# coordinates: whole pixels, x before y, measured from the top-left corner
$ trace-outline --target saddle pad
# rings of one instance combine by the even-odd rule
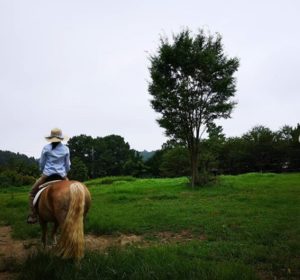
[[[33,206],[35,206],[41,193],[46,189],[47,189],[49,185],[39,190],[35,196],[33,202]]]
[[[45,187],[54,183],[62,181],[63,180],[52,180],[54,181],[50,181],[43,184],[39,186],[39,189],[41,189]]]
[[[56,182],[63,181],[61,180],[53,180],[55,181],[50,181],[43,184],[39,186],[39,190],[35,196],[33,202],[33,206],[35,206],[39,198],[39,197],[43,191],[47,188],[52,184]]]

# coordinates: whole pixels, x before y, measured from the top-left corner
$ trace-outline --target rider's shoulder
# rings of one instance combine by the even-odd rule
[[[51,150],[52,146],[51,147],[51,143],[47,144],[43,147],[44,152],[45,151]]]
[[[69,151],[69,147],[66,145],[62,143],[61,142],[61,147],[67,151]]]

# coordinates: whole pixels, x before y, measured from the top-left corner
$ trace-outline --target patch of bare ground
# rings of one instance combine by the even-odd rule
[[[122,234],[119,236],[115,236],[107,235],[97,236],[89,234],[85,236],[85,240],[86,248],[90,250],[97,250],[102,251],[110,247],[113,247],[131,245],[137,243],[142,243],[143,239],[142,236],[133,235],[126,235]]]
[[[38,244],[36,240],[26,240],[28,241],[13,240],[11,236],[11,227],[7,226],[3,226],[5,227],[0,227],[0,279],[3,280],[14,279],[16,275],[12,271],[16,263],[21,262],[30,254],[36,249]]]
[[[182,230],[182,231],[178,233],[167,231],[162,232],[158,232],[155,236],[159,241],[161,243],[171,243],[175,242],[178,243],[190,241],[195,240],[199,240],[203,241],[207,239],[205,235],[203,234],[196,235],[187,230]]]
[[[182,232],[176,233],[168,231],[160,232],[154,234],[154,240],[152,237],[151,239],[144,236],[131,234],[129,235],[121,234],[117,236],[107,235],[98,236],[92,235],[85,235],[86,248],[90,250],[97,250],[102,251],[110,247],[116,247],[120,246],[121,247],[134,244],[140,247],[145,247],[158,244],[179,243],[187,242],[193,240],[206,240],[206,236],[203,234],[197,236],[193,234],[187,230],[183,230]]]
[[[93,251],[104,251],[110,247],[122,247],[130,245],[135,245],[141,247],[145,247],[163,243],[166,244],[170,243],[187,242],[191,240],[206,240],[205,235],[196,236],[185,230],[179,233],[175,233],[167,231],[154,234],[154,239],[151,240],[145,236],[130,234],[108,235],[97,236],[89,234],[85,234],[85,239],[86,249]],[[13,266],[17,263],[21,263],[31,254],[32,254],[42,247],[41,243],[39,239],[30,239],[25,241],[12,239],[11,234],[11,226],[4,226],[0,228],[0,280],[6,280],[15,279],[16,275],[13,271]]]

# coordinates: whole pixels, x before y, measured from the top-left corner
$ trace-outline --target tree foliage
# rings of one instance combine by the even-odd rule
[[[184,147],[176,146],[176,147],[169,149],[163,154],[160,167],[159,168],[160,170],[160,174],[164,177],[175,177],[188,176],[190,173],[188,150]]]
[[[216,119],[223,118],[228,118],[235,104],[232,98],[235,92],[235,80],[233,76],[239,65],[238,58],[228,58],[224,53],[220,35],[212,36],[207,36],[201,30],[194,38],[189,30],[185,30],[174,36],[172,43],[167,39],[162,38],[160,44],[157,54],[150,57],[151,65],[150,69],[151,79],[149,86],[149,92],[153,98],[151,101],[152,106],[160,115],[158,122],[161,127],[165,128],[166,135],[185,144],[189,152],[191,170],[192,186],[199,183],[198,167],[199,145],[202,134]]]
[[[71,157],[71,161],[73,162],[72,158],[76,158],[79,164],[80,160],[80,165],[79,167],[81,175],[84,169],[83,164],[87,169],[87,178],[94,178],[106,176],[129,175],[142,176],[145,172],[145,166],[139,153],[130,148],[129,144],[125,141],[123,137],[116,135],[108,135],[110,136],[92,138],[92,136],[80,135],[72,137],[68,142],[68,145],[70,149]],[[71,169],[73,169],[73,165],[72,163]]]
[[[201,143],[198,167],[201,171],[200,175],[205,182],[215,178],[209,173],[220,174],[238,174],[250,172],[287,172],[296,171],[300,172],[300,144],[299,140],[300,134],[300,124],[295,127],[285,126],[277,131],[273,131],[268,128],[261,125],[254,127],[240,137],[230,137],[226,138],[222,131],[222,127],[212,126],[208,129],[208,137],[202,139]],[[186,149],[184,145],[174,144],[169,141],[162,146],[162,149],[157,151],[153,157],[145,163],[149,166],[149,170],[155,170],[155,177],[178,176],[183,176],[183,171],[187,166],[187,162],[182,161],[182,155],[178,150]],[[182,166],[182,170],[178,170],[178,166]]]
[[[73,159],[72,157],[72,167],[68,175],[69,179],[81,181],[82,182],[88,179],[88,169],[87,167],[82,160],[78,157],[74,157]]]
[[[34,183],[35,179],[39,174],[38,163],[34,158],[30,158],[25,155],[8,151],[0,151],[0,186],[5,187],[11,186],[15,186],[30,185]]]

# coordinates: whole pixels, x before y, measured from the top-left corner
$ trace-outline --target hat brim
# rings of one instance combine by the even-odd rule
[[[49,142],[58,142],[65,141],[69,140],[69,137],[65,136],[61,137],[54,137],[49,136],[44,138]]]

